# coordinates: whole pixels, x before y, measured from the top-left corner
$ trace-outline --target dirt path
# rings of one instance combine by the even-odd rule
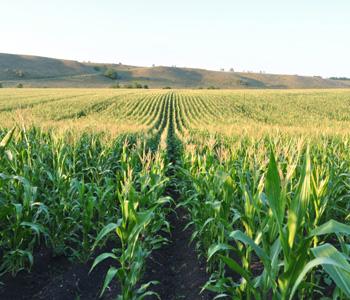
[[[169,220],[171,227],[171,234],[168,238],[171,242],[159,250],[153,252],[147,266],[147,271],[144,279],[145,283],[146,281],[157,279],[160,283],[152,289],[159,294],[162,300],[183,299],[189,299],[193,300],[200,299],[212,299],[213,295],[206,291],[200,293],[203,286],[207,281],[209,276],[205,271],[205,264],[199,261],[195,250],[194,245],[190,244],[191,232],[191,227],[184,232],[184,229],[189,220],[186,217],[186,211],[182,208],[178,208],[169,216]],[[176,204],[181,196],[178,190],[177,164],[181,163],[180,158],[182,149],[181,144],[177,139],[174,130],[173,105],[171,105],[169,113],[170,115],[170,121],[167,140],[168,147],[167,152],[169,160],[172,165],[169,170],[167,175],[172,179],[166,191],[166,195],[172,196]]]

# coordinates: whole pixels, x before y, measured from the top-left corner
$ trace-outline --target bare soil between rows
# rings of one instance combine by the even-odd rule
[[[186,217],[186,213],[184,209],[176,209],[169,217],[169,221],[172,227],[171,234],[168,238],[171,242],[158,250],[153,252],[146,266],[147,267],[144,279],[145,282],[152,280],[158,280],[159,284],[153,287],[153,291],[157,292],[162,300],[188,299],[201,300],[213,299],[214,295],[207,291],[201,292],[202,288],[209,278],[205,270],[205,262],[198,259],[194,245],[190,244],[191,232],[190,228],[184,231],[185,226],[188,221]]]
[[[99,296],[105,275],[113,261],[107,260],[100,264],[89,274],[93,259],[85,264],[72,262],[63,256],[54,257],[50,251],[43,247],[35,257],[35,261],[31,272],[20,271],[15,278],[8,274],[1,279],[4,284],[0,286],[0,300],[29,300],[33,299],[44,300],[69,300],[82,299],[90,300],[97,299],[108,300],[115,299],[120,291],[115,281],[100,299]],[[193,245],[189,244],[191,233],[191,229],[183,230],[188,221],[184,209],[178,209],[170,214],[168,219],[172,229],[168,244],[153,252],[147,262],[143,282],[157,280],[159,284],[151,287],[153,291],[157,292],[162,300],[183,299],[203,300],[212,299],[213,295],[206,291],[199,293],[208,279],[208,275],[205,271],[205,263],[198,260],[196,252]],[[102,252],[111,250],[114,245],[110,243]],[[145,299],[158,299],[155,297],[149,297]]]
[[[100,264],[89,275],[89,271],[94,260],[91,260],[86,264],[72,262],[66,257],[62,256],[58,257],[54,257],[50,251],[44,248],[39,251],[35,258],[34,265],[31,272],[22,271],[15,277],[8,275],[1,279],[4,285],[0,286],[0,300],[25,300],[36,299],[41,300],[48,299],[56,300],[85,299],[89,300],[98,299],[104,279],[105,275],[113,261],[108,260]],[[101,299],[106,300],[115,299],[118,294],[118,286],[113,283],[110,288]],[[109,251],[114,245],[110,243],[103,251]]]

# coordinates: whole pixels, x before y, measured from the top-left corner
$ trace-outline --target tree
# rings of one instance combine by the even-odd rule
[[[21,78],[24,77],[24,72],[23,71],[19,69],[20,70],[15,70],[15,72],[16,76]]]
[[[0,83],[0,88],[3,88],[3,86],[1,82]]]
[[[22,83],[18,83],[16,87],[19,88],[23,88],[23,84]]]
[[[105,71],[104,76],[113,80],[118,79],[118,73],[113,69],[111,68],[109,68]]]
[[[138,83],[139,82],[134,82],[134,87],[138,89],[142,88],[143,87],[142,84]]]
[[[230,68],[230,72],[234,72],[234,69],[232,68]]]
[[[148,85],[144,85],[143,87],[144,89],[148,89],[149,88]]]
[[[117,81],[117,83],[111,86],[111,88],[120,88],[120,85]]]

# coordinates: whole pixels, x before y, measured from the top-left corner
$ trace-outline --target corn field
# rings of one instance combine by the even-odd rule
[[[98,284],[98,292],[88,299],[191,299],[189,292],[195,292],[195,299],[350,299],[350,90],[247,90],[241,91],[163,90],[25,89],[18,90],[2,89],[0,96],[0,298],[9,298],[9,283],[23,276],[35,276],[35,268],[43,251],[50,251],[51,257],[64,257],[73,265],[78,263],[88,266],[87,276],[98,271],[99,266],[108,263],[102,282]],[[165,283],[163,273],[187,273],[186,266],[175,265],[178,260],[185,259],[188,245],[192,245],[196,259],[202,265],[205,282],[182,287],[181,296],[175,279]],[[185,251],[173,251],[175,257],[167,254],[178,235],[187,230],[191,232],[189,239],[183,241]],[[161,254],[165,262],[158,271],[149,267]],[[29,296],[17,299],[42,299],[43,286]],[[181,230],[176,233],[174,215],[183,219]],[[83,297],[80,287],[70,299]]]

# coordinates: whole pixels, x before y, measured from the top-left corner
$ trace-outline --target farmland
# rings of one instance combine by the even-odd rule
[[[350,90],[197,90],[63,89],[0,89],[0,283],[0,299],[90,299],[130,299],[155,298],[157,294],[163,299],[211,299],[216,296],[229,299],[337,299],[350,299],[350,201],[350,126]]]

